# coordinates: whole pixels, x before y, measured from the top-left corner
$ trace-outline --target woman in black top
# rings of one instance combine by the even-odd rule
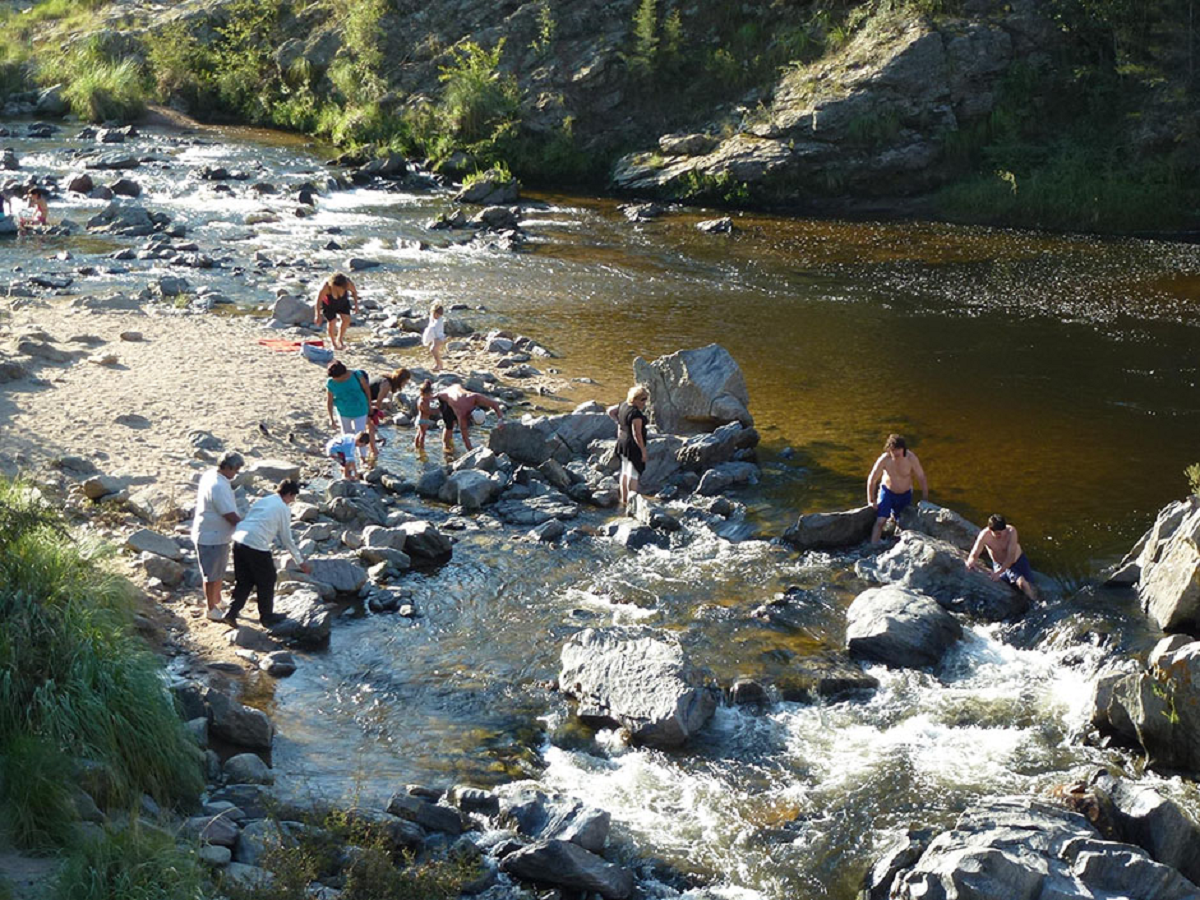
[[[626,401],[607,410],[608,414],[618,422],[618,434],[616,452],[621,461],[620,480],[620,503],[623,508],[627,506],[631,496],[638,492],[638,483],[646,465],[646,438],[647,418],[644,411],[649,398],[648,390],[644,385],[636,384],[629,390]]]

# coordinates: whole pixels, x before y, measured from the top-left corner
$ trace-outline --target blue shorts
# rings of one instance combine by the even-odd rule
[[[1022,577],[1028,582],[1032,583],[1033,573],[1030,563],[1025,553],[1022,553],[1016,562],[1001,574],[1001,579],[1013,585],[1017,585],[1018,579]],[[1000,566],[994,565],[993,569],[998,569]]]
[[[877,500],[877,518],[885,519],[893,515],[898,516],[912,502],[912,488],[903,493],[897,493],[880,484]]]

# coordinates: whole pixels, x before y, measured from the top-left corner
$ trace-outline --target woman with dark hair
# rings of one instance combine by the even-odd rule
[[[635,384],[628,392],[626,401],[608,408],[607,413],[618,423],[618,434],[616,452],[621,461],[619,481],[620,491],[620,502],[623,509],[628,505],[631,496],[637,494],[640,477],[645,470],[647,457],[646,440],[647,418],[644,411],[649,398],[648,388],[641,384]]]
[[[327,409],[331,428],[340,428],[341,433],[356,435],[360,432],[366,430],[371,406],[369,385],[366,373],[360,370],[351,371],[340,361],[334,360],[327,368],[328,379],[326,383]],[[377,453],[372,437],[371,454]],[[339,420],[335,422],[335,408]]]
[[[358,293],[355,285],[344,273],[338,272],[329,278],[318,291],[314,313],[314,324],[319,324],[322,316],[326,319],[329,338],[335,350],[345,349],[345,335],[351,323],[351,312],[350,299],[353,298],[353,312],[357,315],[359,302]],[[335,322],[337,326],[335,337]]]

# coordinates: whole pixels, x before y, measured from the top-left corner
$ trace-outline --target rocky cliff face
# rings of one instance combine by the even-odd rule
[[[1016,66],[1032,67],[1043,64],[1060,37],[1034,0],[1024,0],[995,11],[986,1],[967,5],[971,15],[935,23],[926,17],[898,14],[881,17],[859,32],[844,52],[782,74],[769,104],[761,112],[749,114],[740,128],[726,138],[668,135],[660,138],[658,151],[633,153],[619,160],[612,179],[617,186],[631,190],[676,193],[682,185],[734,183],[748,186],[752,195],[779,202],[800,202],[814,195],[902,196],[925,192],[950,178],[945,149],[948,140],[991,115],[1002,80]]]

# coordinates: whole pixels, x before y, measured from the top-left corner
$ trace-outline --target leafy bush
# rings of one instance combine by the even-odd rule
[[[507,164],[500,160],[485,171],[477,171],[470,173],[464,178],[462,183],[464,187],[468,187],[477,182],[488,179],[497,184],[507,184],[513,182],[515,179]]]
[[[206,879],[196,856],[178,848],[172,836],[155,828],[140,826],[135,819],[129,826],[119,830],[105,829],[102,835],[74,846],[55,885],[54,900],[202,900],[206,895]]]
[[[24,772],[32,755],[51,777],[74,767],[76,758],[100,764],[105,774],[108,805],[132,804],[145,792],[164,804],[193,799],[202,787],[197,748],[186,734],[161,679],[158,662],[134,631],[132,586],[103,567],[104,547],[68,534],[58,516],[44,508],[37,494],[19,484],[0,481],[0,735],[4,735],[5,766]],[[0,816],[8,825],[13,839],[25,846],[43,845],[61,835],[69,814],[56,793],[38,780],[5,778],[0,787]]]
[[[438,109],[444,129],[468,145],[492,141],[516,123],[519,110],[520,95],[515,76],[501,74],[498,69],[505,42],[502,38],[490,52],[472,41],[467,41],[451,50],[451,62],[441,68],[439,78],[444,85],[443,93]]]

